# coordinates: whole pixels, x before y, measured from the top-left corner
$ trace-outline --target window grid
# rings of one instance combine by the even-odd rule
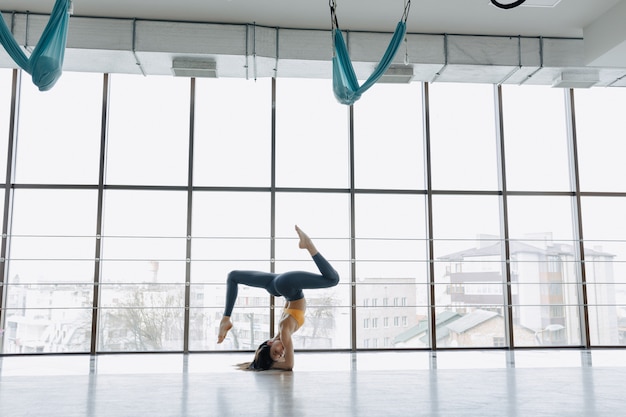
[[[506,188],[506,174],[503,164],[499,169],[499,180],[502,191],[475,191],[433,190],[427,175],[425,190],[404,190],[405,193],[424,194],[430,198],[434,195],[499,195],[503,202],[501,215],[506,229],[509,221],[506,209],[507,196],[559,196],[574,197],[575,233],[571,241],[572,250],[571,257],[564,260],[561,255],[548,255],[544,261],[535,261],[548,276],[572,271],[574,281],[565,283],[551,282],[541,288],[542,301],[532,303],[516,304],[516,299],[525,286],[534,284],[530,282],[518,282],[517,270],[524,263],[518,260],[510,267],[508,261],[515,259],[512,248],[517,242],[506,234],[502,237],[503,243],[502,248],[506,262],[495,261],[505,272],[506,283],[505,302],[499,306],[486,304],[481,306],[487,311],[500,309],[505,318],[505,334],[494,335],[489,343],[493,347],[508,347],[525,346],[525,342],[517,343],[513,334],[517,331],[514,322],[518,309],[545,308],[548,316],[558,321],[565,319],[567,308],[579,309],[580,317],[570,325],[580,326],[581,338],[578,344],[585,347],[590,347],[592,343],[589,333],[589,316],[587,308],[586,286],[580,283],[586,283],[585,256],[585,248],[582,241],[581,196],[603,196],[626,197],[626,193],[605,192],[583,193],[579,190],[578,172],[576,168],[576,141],[574,115],[573,90],[566,90],[566,97],[570,145],[569,154],[574,192],[534,192],[530,191],[518,192],[509,192]],[[100,351],[97,342],[98,327],[104,319],[97,314],[104,309],[101,305],[101,275],[100,259],[102,255],[102,229],[103,197],[107,189],[140,191],[138,190],[186,191],[188,200],[186,216],[186,236],[177,236],[186,240],[184,259],[174,259],[186,262],[182,305],[175,306],[184,312],[181,331],[183,341],[180,348],[173,348],[172,350],[190,351],[190,330],[193,312],[191,307],[192,287],[194,283],[191,278],[192,273],[190,260],[193,243],[191,228],[193,213],[191,201],[194,192],[203,189],[209,192],[205,187],[193,187],[193,140],[195,79],[191,79],[189,86],[191,92],[189,116],[189,156],[188,183],[185,187],[128,185],[107,186],[104,182],[105,158],[101,155],[100,160],[100,179],[98,184],[87,185],[57,184],[16,184],[12,182],[15,166],[9,166],[5,187],[2,257],[10,266],[11,258],[7,256],[11,239],[19,237],[10,234],[11,229],[10,224],[13,192],[18,189],[44,189],[48,190],[75,189],[98,190],[97,226],[95,224],[95,239],[94,286],[91,306],[92,314],[90,335],[86,336],[91,342],[88,350],[93,353]],[[452,294],[468,296],[479,295],[502,295],[503,288],[492,283],[479,281],[473,284],[469,282],[440,285]],[[290,192],[317,192],[348,193],[352,195],[363,193],[385,194],[391,191],[385,190],[328,189],[300,188],[296,187],[279,191],[274,185],[270,188],[256,187],[229,187],[242,191],[268,192],[274,195],[277,191]],[[8,314],[13,308],[7,289],[19,285],[10,281],[6,276],[7,264],[1,273],[0,288],[0,324],[6,326]],[[425,322],[429,324],[426,336],[433,341],[437,339],[438,306],[432,284],[427,297],[427,318]],[[410,307],[413,302],[408,302],[406,297],[399,298],[394,297],[392,303],[386,298],[381,296],[382,302],[378,303],[378,298],[365,299],[361,304],[364,308],[379,308],[389,315],[394,307]],[[564,338],[563,326],[550,328],[555,323],[547,323],[544,330],[534,333],[535,339],[541,339],[542,343],[562,347]],[[16,160],[12,154],[19,138],[16,136],[13,119],[9,124],[7,158],[10,164]],[[407,327],[410,321],[409,317],[402,315],[393,315],[393,326],[390,325],[388,317],[384,317],[382,327]],[[19,89],[15,88],[21,81],[21,72],[13,71],[11,82],[13,86],[11,100],[12,104],[18,102]],[[104,103],[102,113],[102,134],[101,153],[106,149],[107,103]],[[430,270],[428,282],[437,283],[433,266],[438,260],[433,258],[433,247],[430,246],[428,263]],[[448,271],[450,276],[463,272],[463,268],[471,267],[471,262],[465,261],[449,266]],[[427,109],[429,91],[428,84],[423,84],[422,99],[426,105],[420,118],[428,114]],[[378,317],[364,318],[365,328],[378,328]],[[103,97],[108,98],[108,89],[111,81],[108,74],[103,74]],[[355,322],[354,318],[351,323],[353,337],[349,344],[352,350],[357,350]],[[366,348],[378,348],[377,339],[363,339],[362,345]],[[502,118],[507,116],[501,109],[494,122],[495,128],[501,130]],[[501,105],[502,95],[501,87],[496,87],[494,96],[497,104]],[[432,205],[428,211],[427,223],[431,225],[428,233],[432,231]],[[581,296],[573,304],[566,298],[569,294]],[[618,300],[612,303],[596,303],[596,307],[617,305]],[[268,321],[263,319],[263,324],[270,327],[274,324],[273,317]],[[394,342],[385,336],[384,347],[388,347]],[[359,110],[350,108],[350,120],[354,118],[354,112]],[[354,305],[355,301],[354,291],[348,304]],[[430,137],[428,132],[425,137],[427,148]],[[360,306],[356,304],[350,311],[359,310]],[[472,306],[466,302],[460,303],[454,305]],[[431,235],[427,240],[431,245],[434,240]],[[219,306],[215,305],[215,314],[219,314]],[[352,286],[358,288],[358,278]],[[436,343],[432,342],[431,348],[438,348]],[[500,137],[499,141],[506,142],[506,137]],[[270,235],[275,237],[275,230],[271,230]],[[354,239],[352,239],[351,247],[353,252]],[[499,156],[504,160],[504,152]],[[196,299],[204,299],[196,294]],[[275,240],[271,239],[273,249]],[[425,158],[430,159],[427,151]],[[505,136],[502,130],[499,136]],[[602,284],[596,280],[593,284]],[[171,308],[163,306],[165,311]],[[160,311],[157,306],[154,311]],[[150,239],[161,238],[154,236]]]

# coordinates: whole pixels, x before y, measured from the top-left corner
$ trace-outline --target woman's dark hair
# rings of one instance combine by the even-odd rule
[[[265,342],[261,343],[257,349],[255,355],[253,362],[250,364],[249,369],[252,370],[266,370],[270,369],[274,361],[271,357],[270,350],[270,346],[266,340]]]

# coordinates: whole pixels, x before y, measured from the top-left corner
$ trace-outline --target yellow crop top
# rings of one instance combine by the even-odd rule
[[[285,307],[284,312],[294,318],[298,324],[299,328],[300,327],[304,324],[305,320],[305,314],[304,310],[286,308]]]

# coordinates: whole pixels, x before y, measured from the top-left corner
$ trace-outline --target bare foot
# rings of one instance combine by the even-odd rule
[[[223,342],[228,332],[232,327],[233,326],[231,320],[230,322],[230,317],[228,317],[224,316],[221,321],[220,324],[218,335],[218,339],[217,343],[219,344]]]
[[[299,241],[299,248],[303,249],[307,249],[311,255],[312,256],[314,256],[318,252],[311,239],[310,239],[296,224],[295,229],[298,234],[300,240]]]

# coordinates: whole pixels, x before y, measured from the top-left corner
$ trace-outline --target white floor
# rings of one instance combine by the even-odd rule
[[[250,354],[151,354],[40,356],[0,356],[0,417],[33,416],[51,417],[96,416],[127,417],[194,416],[322,416],[326,417],[345,416],[481,416],[625,416],[626,350],[523,350],[519,351],[472,351],[341,353],[297,353],[295,372],[245,372],[237,370],[233,365],[250,359]]]

